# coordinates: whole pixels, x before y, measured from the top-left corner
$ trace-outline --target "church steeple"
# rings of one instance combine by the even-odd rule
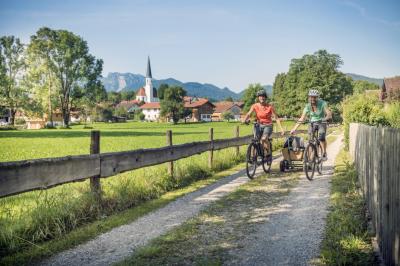
[[[147,68],[145,82],[145,87],[144,87],[146,95],[146,102],[157,102],[158,100],[156,95],[155,88],[153,88],[152,81],[152,76],[150,63],[150,59],[148,56]]]
[[[148,55],[147,71],[146,74],[146,78],[152,78],[151,68],[150,63],[150,59]]]

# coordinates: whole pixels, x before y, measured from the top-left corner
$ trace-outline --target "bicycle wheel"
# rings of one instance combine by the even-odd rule
[[[246,157],[246,170],[247,176],[251,179],[254,177],[257,166],[257,149],[254,143],[251,143],[248,147]]]
[[[272,145],[270,141],[269,142],[269,154],[265,155],[262,162],[262,166],[265,173],[270,173],[270,171],[272,163]]]
[[[318,159],[317,166],[317,170],[320,175],[322,175],[323,159],[322,161],[323,152],[321,144],[319,146],[318,144],[317,155],[317,161]]]
[[[312,144],[308,144],[305,149],[304,154],[303,169],[305,173],[308,180],[312,180],[314,175],[316,163],[315,162],[315,155],[316,151],[314,145]]]

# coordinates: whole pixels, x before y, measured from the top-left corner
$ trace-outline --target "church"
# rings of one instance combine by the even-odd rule
[[[150,58],[148,56],[147,68],[145,80],[145,86],[139,89],[136,93],[136,100],[140,102],[146,102],[140,108],[145,116],[145,120],[150,121],[155,121],[159,120],[160,116],[160,106],[159,99],[157,96],[157,91],[155,87],[153,87],[152,80],[152,75],[150,62]]]

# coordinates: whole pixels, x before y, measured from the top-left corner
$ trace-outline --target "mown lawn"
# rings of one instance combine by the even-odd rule
[[[58,157],[69,155],[89,154],[90,141],[90,130],[101,130],[101,143],[100,152],[109,152],[129,150],[143,148],[152,148],[165,146],[166,142],[166,130],[172,130],[173,134],[173,143],[178,144],[196,141],[204,141],[209,139],[209,129],[214,127],[214,139],[230,138],[234,136],[234,128],[239,125],[241,137],[252,133],[252,125],[247,126],[237,122],[224,122],[202,123],[182,124],[172,125],[168,123],[132,122],[125,123],[101,123],[89,124],[94,129],[84,129],[82,125],[72,126],[72,129],[52,129],[32,130],[10,131],[0,131],[0,162],[9,161],[39,158]],[[292,120],[284,123],[284,127],[289,131],[293,124]]]

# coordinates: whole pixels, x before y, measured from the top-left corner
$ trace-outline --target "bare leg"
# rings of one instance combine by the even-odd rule
[[[261,139],[261,143],[264,149],[265,153],[266,154],[270,154],[271,151],[269,150],[270,148],[268,137],[264,136]]]
[[[321,143],[323,154],[326,154],[327,142],[325,141],[321,141]]]

